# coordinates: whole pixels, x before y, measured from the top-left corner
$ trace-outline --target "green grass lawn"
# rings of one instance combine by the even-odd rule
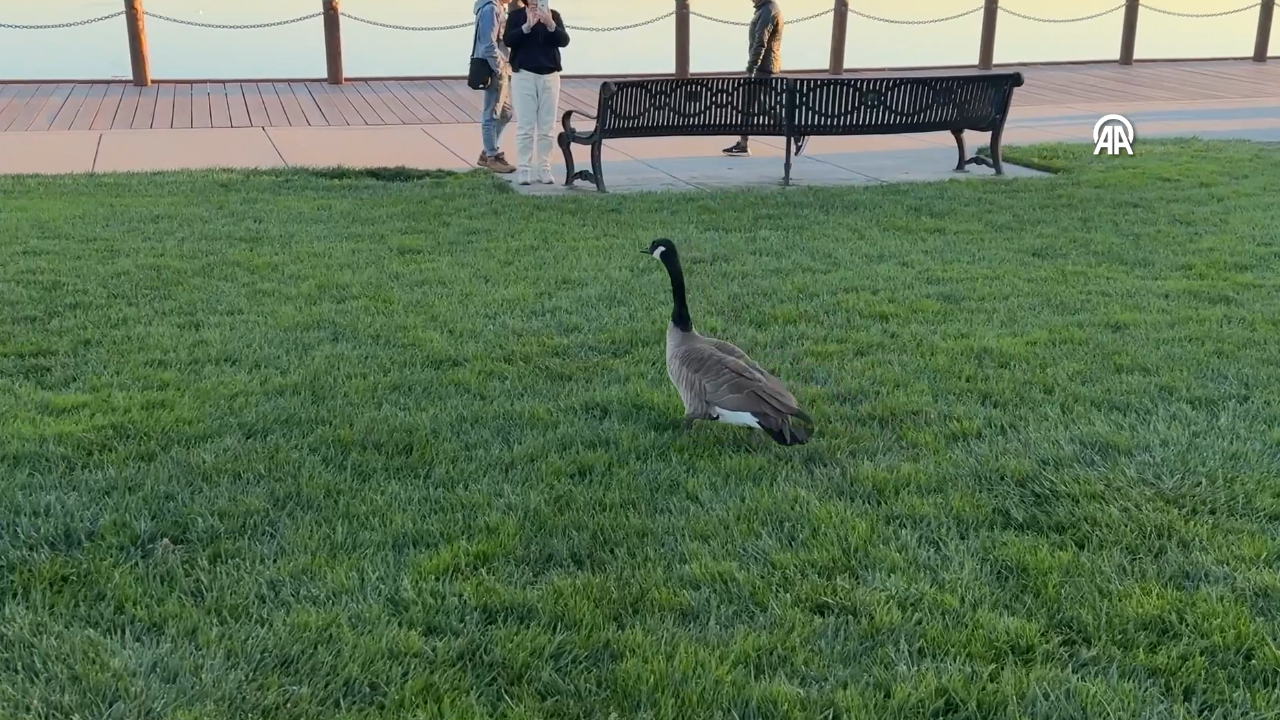
[[[513,195],[482,174],[399,181],[286,172],[0,179],[0,718],[492,718],[708,720],[714,718],[1276,718],[1280,705],[1280,148],[1239,143],[1145,141],[1135,157],[1092,157],[1091,146],[1010,149],[1009,158],[1063,171],[1051,179],[696,194],[532,198]],[[662,235],[680,243],[698,329],[738,344],[786,381],[817,423],[809,445],[784,449],[744,429],[703,424],[681,432],[682,407],[662,364],[670,295],[662,265],[637,252]]]

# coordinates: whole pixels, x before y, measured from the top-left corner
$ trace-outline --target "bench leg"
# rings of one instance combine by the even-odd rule
[[[790,182],[792,166],[792,138],[788,135],[785,140],[786,151],[785,152],[784,177],[784,186],[790,186]]]
[[[978,165],[993,168],[997,176],[1003,175],[1000,146],[1002,127],[1000,127],[992,132],[990,141],[991,159],[977,155],[966,159],[965,145],[963,135],[964,130],[955,130],[951,131],[956,140],[958,149],[958,162],[955,172],[968,172],[967,165]]]
[[[572,151],[572,143],[567,132],[560,132],[557,138],[557,143],[562,153],[566,169],[566,179],[564,185],[567,187],[571,186],[575,180],[575,166]]]
[[[598,139],[591,143],[591,170],[575,170],[575,164],[572,154],[572,139],[568,137],[566,133],[561,133],[558,139],[566,166],[566,187],[572,186],[576,180],[580,180],[593,183],[599,192],[606,192],[602,176],[602,167],[601,156],[603,141]]]
[[[951,132],[957,144],[958,152],[958,161],[957,165],[954,169],[955,172],[968,172],[966,167],[969,163],[966,157],[966,153],[964,137],[964,129],[959,130],[952,130]]]
[[[992,166],[997,176],[1003,176],[1001,144],[1003,125],[1001,125],[992,132],[989,145],[991,154]]]
[[[598,139],[591,147],[591,159],[593,179],[599,192],[607,192],[603,178],[602,167],[602,157],[603,141]]]

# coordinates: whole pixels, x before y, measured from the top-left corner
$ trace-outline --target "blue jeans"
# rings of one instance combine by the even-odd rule
[[[493,83],[484,92],[481,126],[483,149],[486,155],[491,157],[500,152],[500,142],[501,136],[512,118],[512,105],[510,95],[509,76],[507,72],[494,73]]]

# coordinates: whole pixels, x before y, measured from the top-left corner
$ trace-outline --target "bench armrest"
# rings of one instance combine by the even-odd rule
[[[570,109],[563,113],[562,120],[562,127],[563,131],[571,136],[583,134],[575,130],[572,126],[571,119],[575,114],[591,120],[597,120],[596,116],[582,111]]]

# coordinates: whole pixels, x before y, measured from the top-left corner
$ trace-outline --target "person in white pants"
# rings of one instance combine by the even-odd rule
[[[553,130],[560,92],[560,74],[562,70],[560,50],[569,44],[570,39],[559,12],[547,8],[544,0],[531,0],[508,13],[503,42],[510,49],[511,91],[517,124],[517,162],[516,181],[522,185],[530,185],[536,170],[539,183],[555,184],[551,169],[551,160],[554,143]]]

